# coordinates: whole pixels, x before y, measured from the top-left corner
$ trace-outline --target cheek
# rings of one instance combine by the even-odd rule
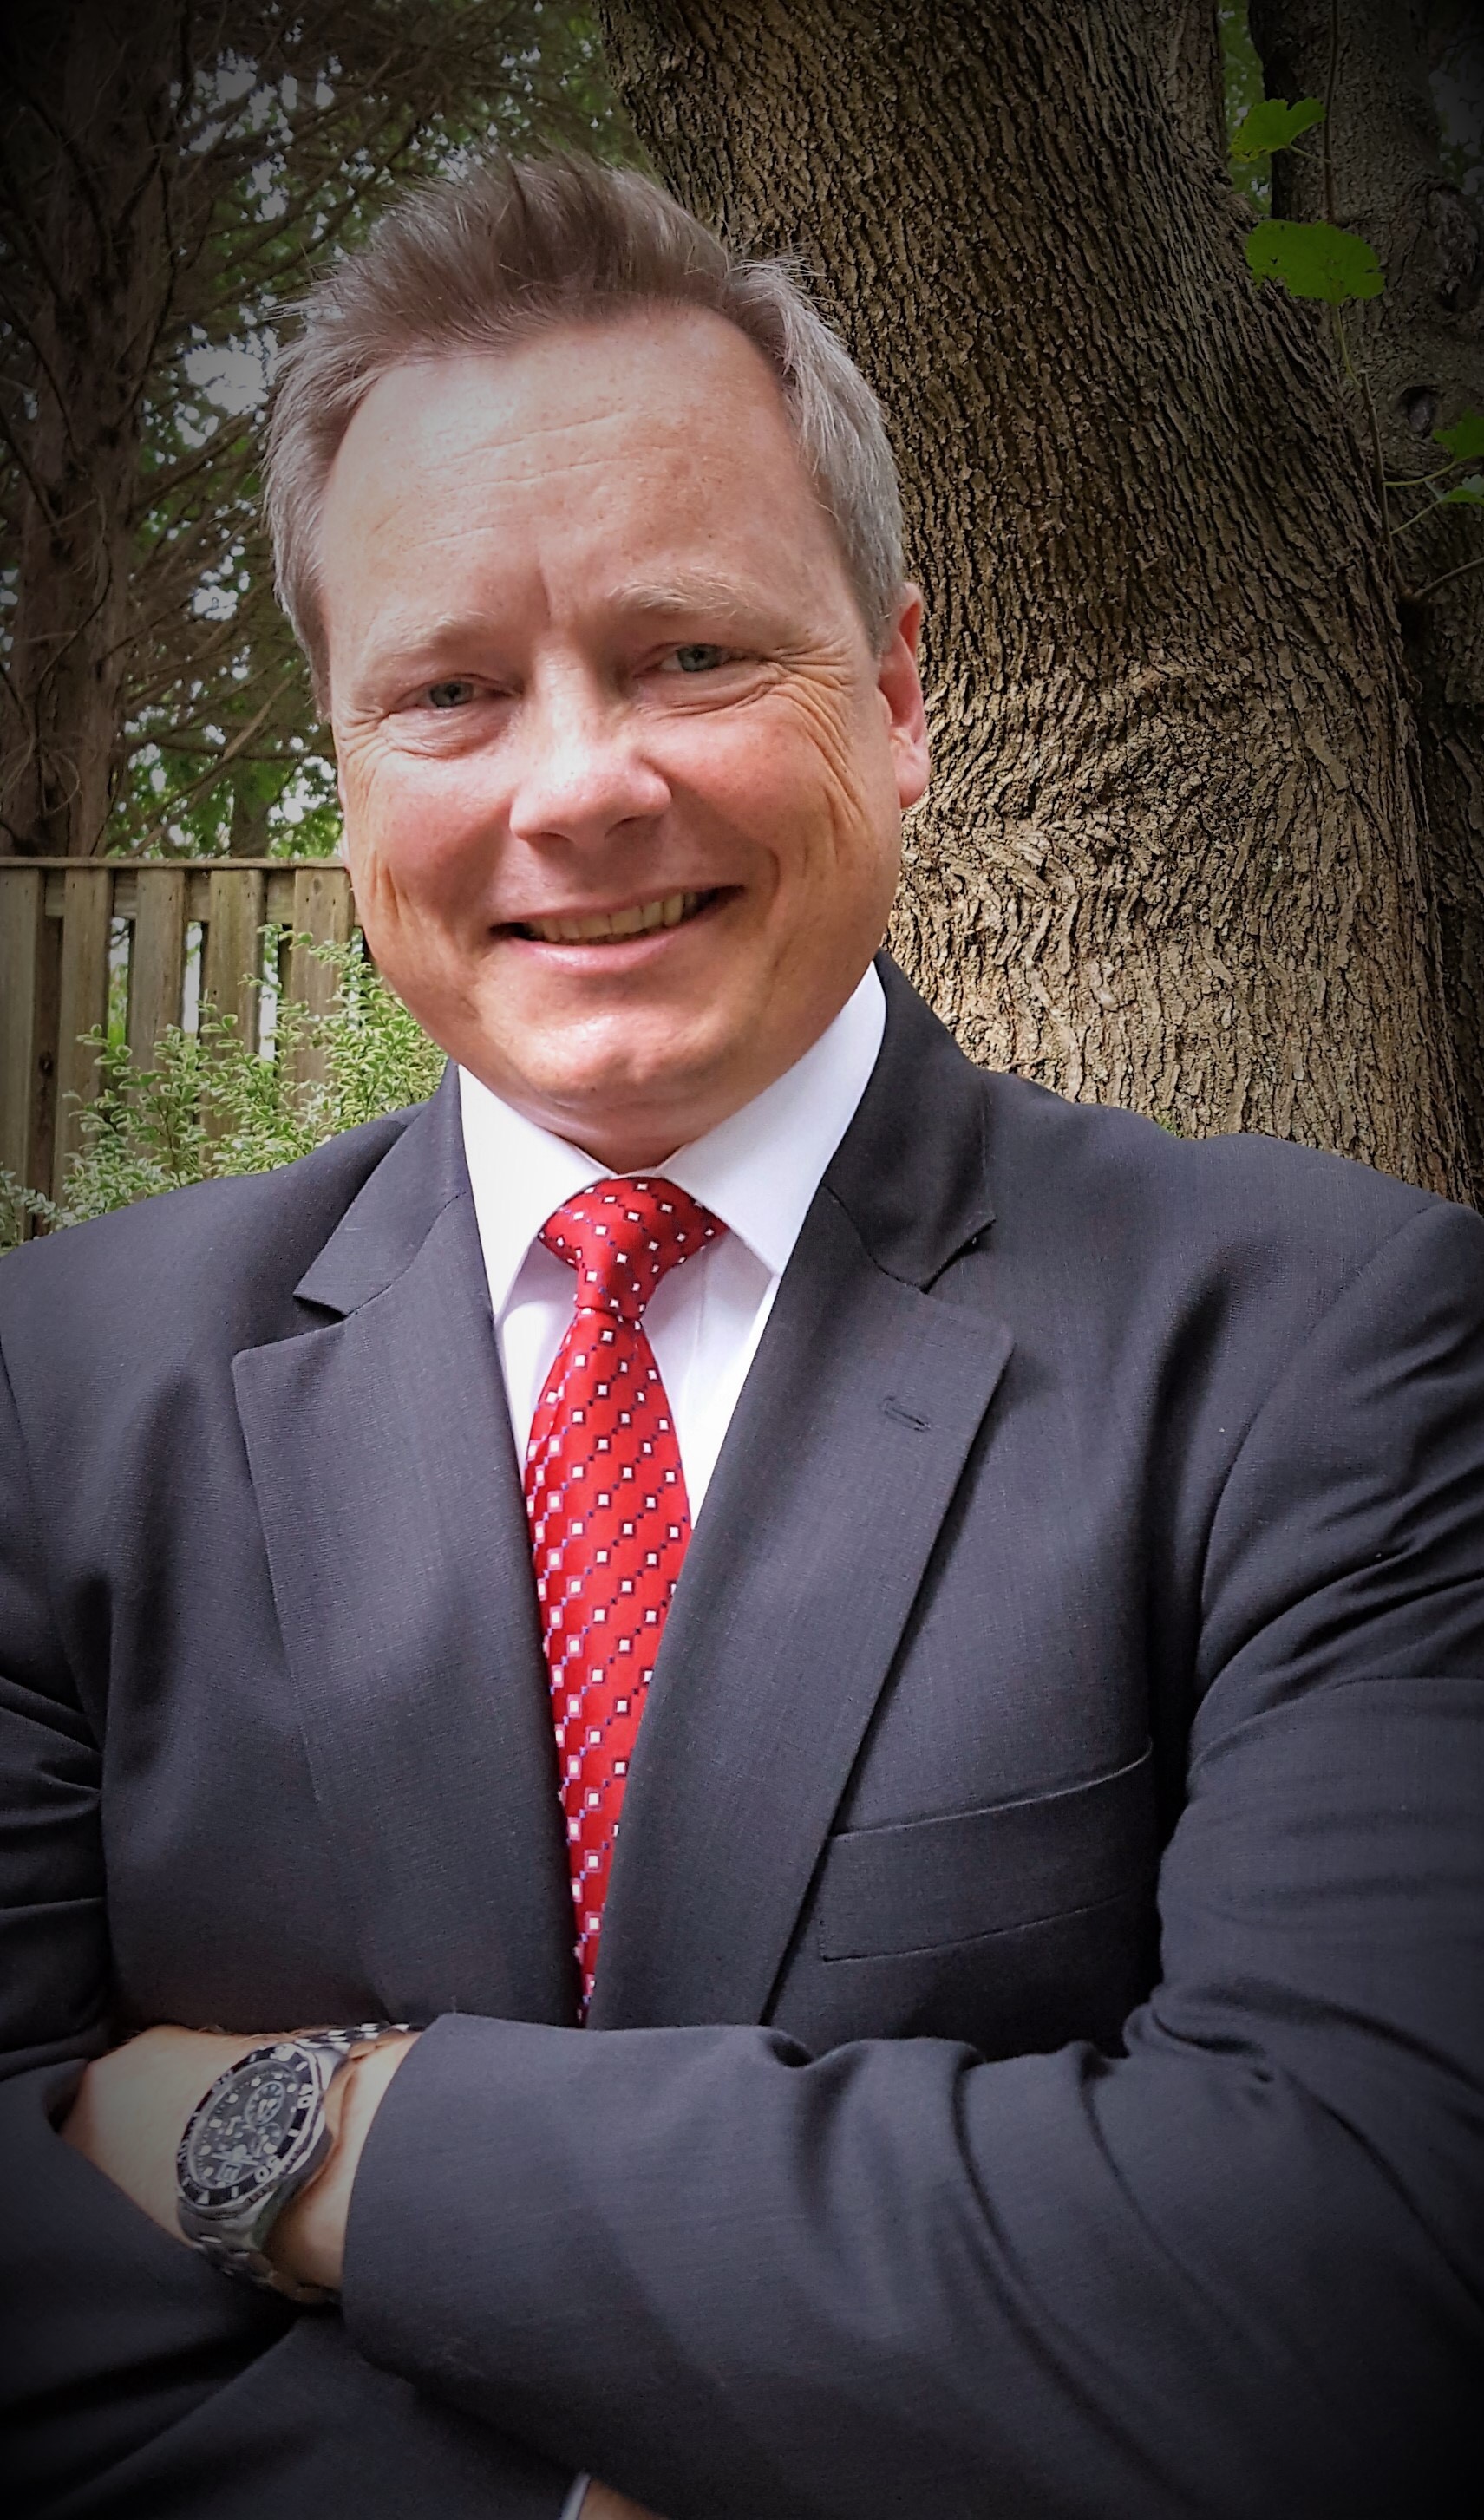
[[[424,907],[455,908],[462,896],[472,896],[488,874],[490,819],[487,796],[479,796],[465,764],[429,762],[388,755],[355,766],[345,782],[345,828],[347,855],[359,890],[363,884],[382,912],[405,919]]]
[[[869,777],[870,755],[839,696],[807,688],[790,698],[788,743],[775,748],[791,773],[784,784],[796,808],[791,819],[794,866],[789,870],[808,881],[830,886],[844,870],[856,871],[881,854],[885,830],[879,798],[874,796]]]
[[[687,788],[774,862],[784,882],[820,874],[843,852],[856,855],[869,823],[867,794],[859,774],[856,749],[839,709],[824,695],[790,693],[777,696],[771,706],[741,717],[731,728],[709,727],[699,741],[672,754],[668,767],[677,792]]]

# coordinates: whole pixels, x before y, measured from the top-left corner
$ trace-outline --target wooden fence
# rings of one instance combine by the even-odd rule
[[[235,1013],[243,1036],[256,1047],[262,994],[249,979],[257,971],[285,998],[322,1012],[333,993],[334,977],[303,943],[344,942],[352,931],[353,908],[347,874],[337,863],[270,860],[207,862],[0,859],[0,1165],[30,1188],[60,1198],[67,1161],[76,1143],[78,1111],[98,1091],[97,1059],[80,1038],[108,1021],[112,990],[126,992],[127,1043],[142,1063],[169,1024],[191,1024],[202,1002]],[[280,931],[265,972],[262,930],[269,922]]]

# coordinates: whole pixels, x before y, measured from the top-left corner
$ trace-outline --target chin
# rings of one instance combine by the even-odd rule
[[[503,1089],[508,1100],[517,1101],[545,1127],[609,1161],[613,1145],[631,1138],[670,1152],[710,1127],[719,1095],[716,1062],[670,1061],[630,1059],[567,1068],[555,1067],[540,1075],[529,1070]],[[649,1152],[642,1161],[655,1164],[661,1156]],[[630,1171],[636,1167],[625,1160],[615,1168]]]
[[[555,1095],[599,1104],[620,1105],[683,1100],[737,1060],[739,1046],[729,1033],[721,1036],[702,1018],[677,1009],[672,1014],[655,1010],[637,1024],[575,1021],[549,1042],[550,1057],[543,1057],[544,1045],[529,1035],[511,1045],[514,1058],[531,1078],[542,1077]]]

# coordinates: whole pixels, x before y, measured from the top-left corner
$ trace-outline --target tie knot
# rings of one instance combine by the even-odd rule
[[[676,1185],[660,1177],[618,1177],[598,1182],[566,1202],[541,1228],[540,1242],[577,1272],[576,1309],[602,1311],[636,1323],[663,1276],[726,1231],[720,1222]]]

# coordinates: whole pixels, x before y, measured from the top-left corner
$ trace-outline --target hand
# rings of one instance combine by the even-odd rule
[[[146,2032],[88,2065],[62,2136],[168,2233],[185,2243],[176,2215],[176,2154],[191,2114],[217,2077],[251,2048],[287,2034],[228,2035],[163,2026]],[[378,2048],[335,2077],[325,2102],[333,2148],[321,2174],[284,2210],[270,2237],[269,2256],[293,2280],[338,2291],[340,2285],[346,2212],[356,2168],[376,2108],[417,2034],[410,2034]]]
[[[188,2120],[216,2078],[251,2049],[286,2034],[224,2034],[162,2026],[145,2032],[88,2065],[61,2135],[169,2234],[186,2245],[177,2216],[176,2156]],[[294,2281],[339,2290],[349,2195],[367,2133],[385,2091],[418,2034],[383,2042],[335,2077],[326,2098],[326,2116],[333,2138],[331,2154],[316,2180],[285,2208],[270,2236],[269,2256]],[[653,2513],[595,2480],[584,2497],[579,2520],[655,2520]]]
[[[61,2135],[162,2228],[184,2244],[176,2211],[176,2153],[190,2115],[216,2078],[262,2039],[164,2026],[149,2030],[88,2064]]]

